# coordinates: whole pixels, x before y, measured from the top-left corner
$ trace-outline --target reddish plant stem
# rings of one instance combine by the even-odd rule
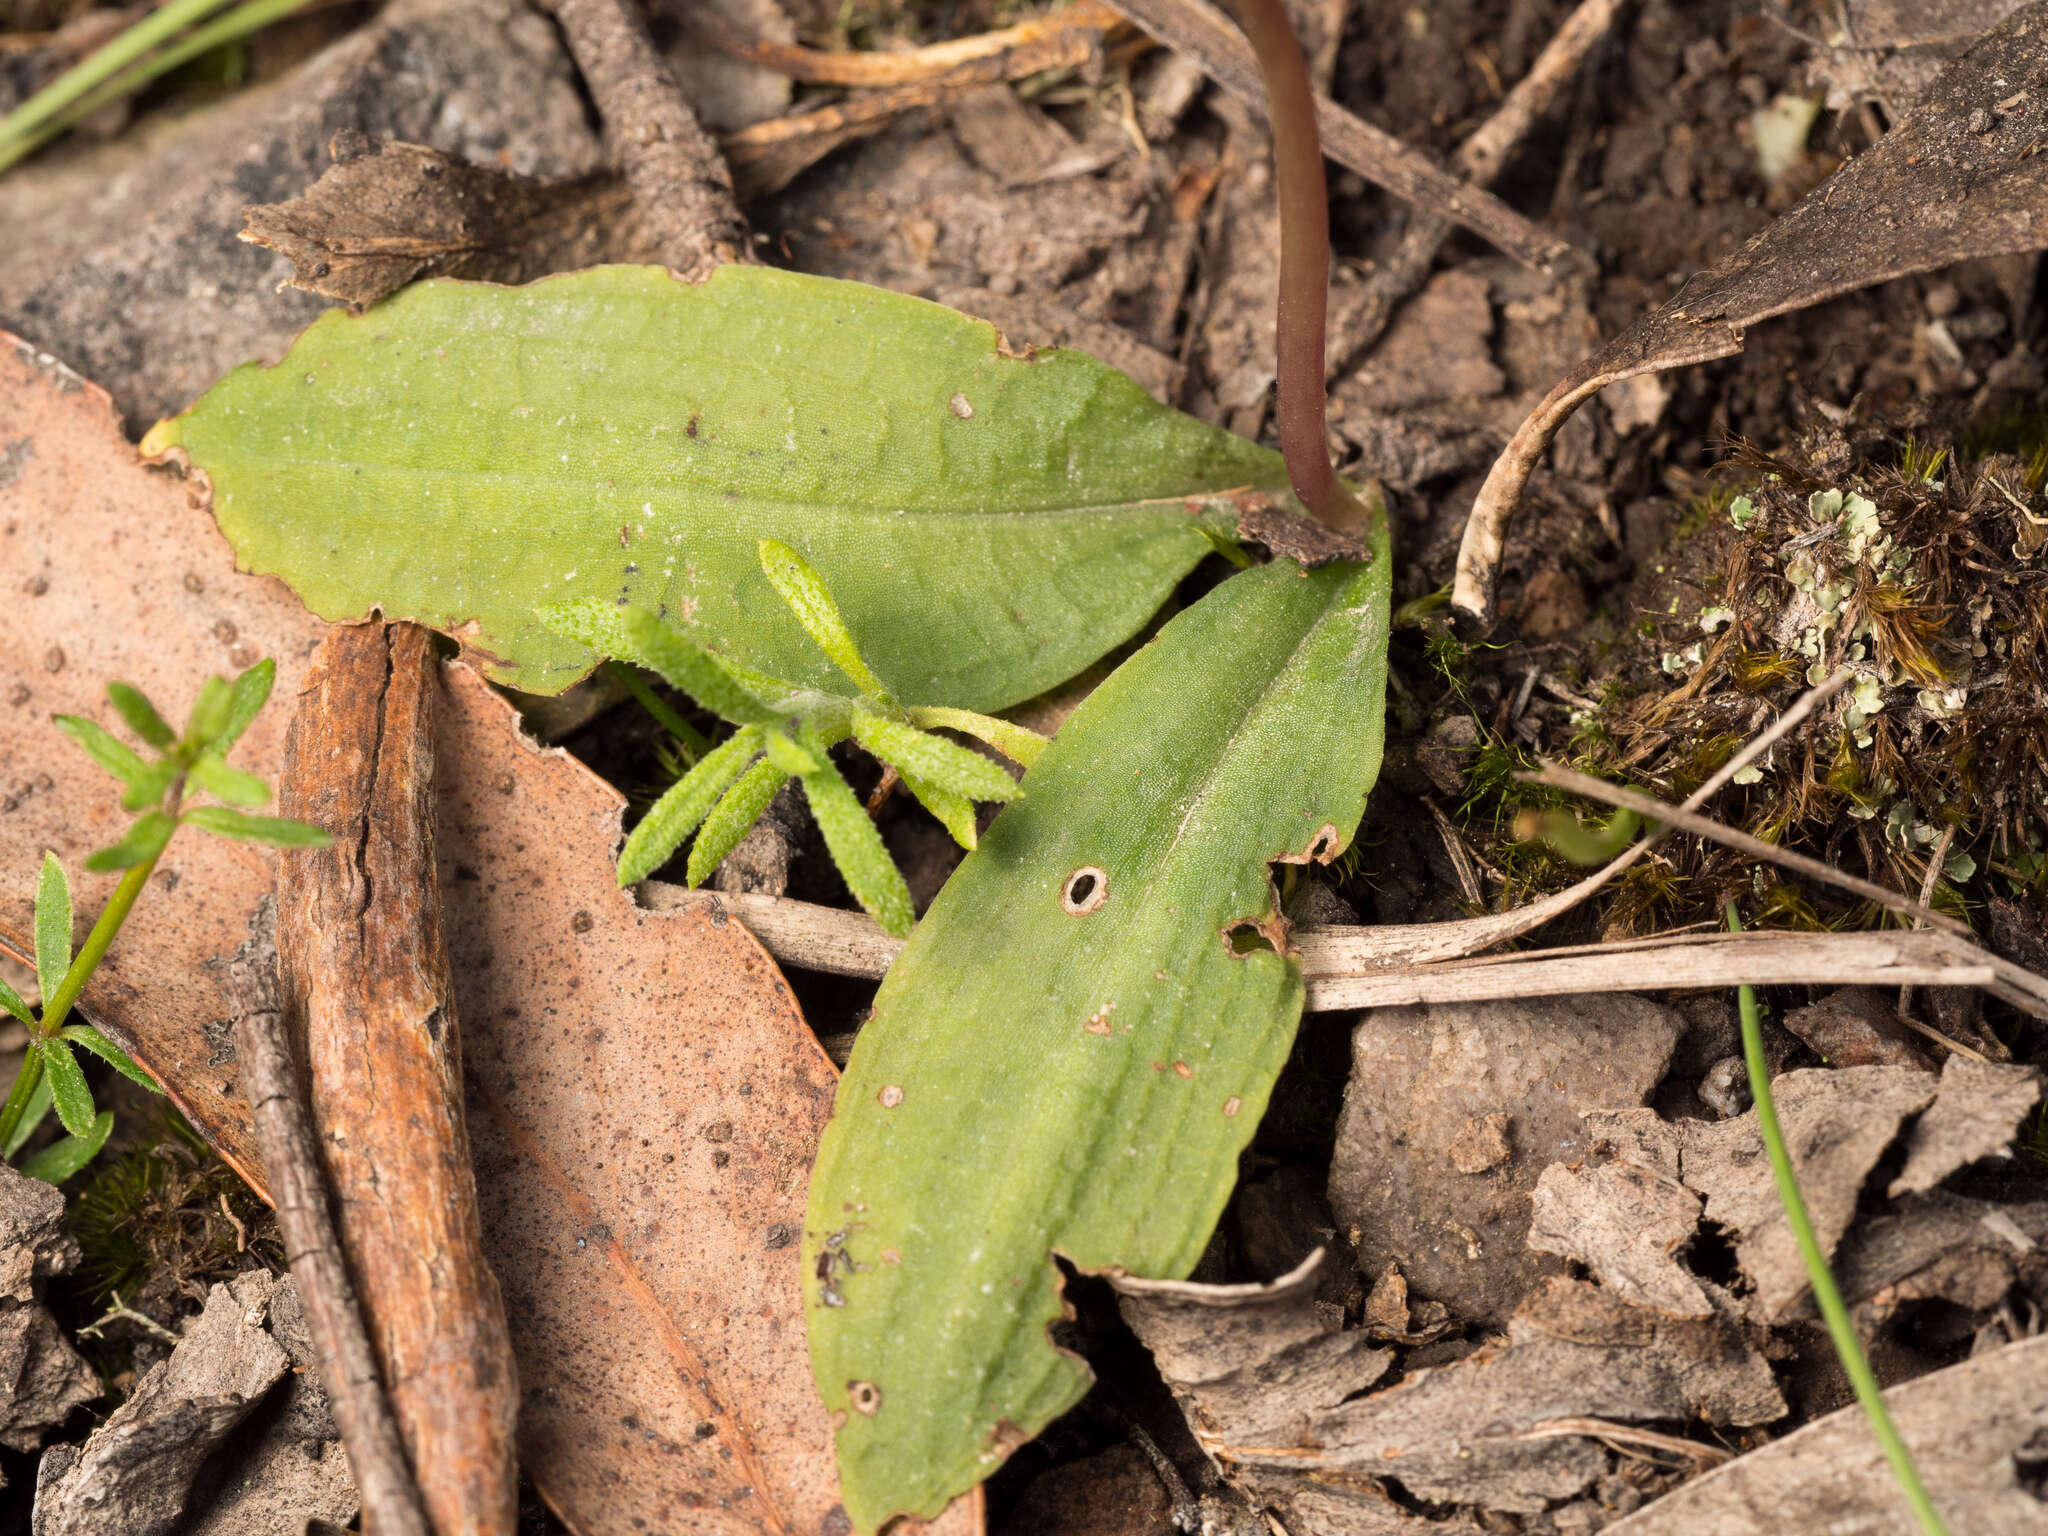
[[[1280,273],[1277,318],[1277,423],[1290,480],[1302,504],[1325,525],[1347,531],[1362,527],[1369,514],[1336,476],[1329,460],[1325,419],[1325,338],[1330,250],[1327,195],[1312,87],[1305,60],[1282,0],[1238,0],[1238,18],[1258,60],[1266,89],[1273,142],[1281,232]]]

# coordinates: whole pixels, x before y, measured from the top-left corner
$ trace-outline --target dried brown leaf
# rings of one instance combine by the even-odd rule
[[[649,913],[616,889],[611,865],[624,800],[574,760],[525,741],[510,705],[466,668],[445,671],[437,747],[438,855],[488,1249],[507,1299],[522,1391],[520,1449],[527,1473],[579,1534],[813,1532],[838,1524],[829,1425],[811,1389],[799,1300],[798,1243],[809,1162],[833,1092],[832,1072],[774,964],[740,925],[712,912]],[[47,722],[58,709],[105,717],[103,681],[123,677],[175,709],[205,675],[273,654],[279,662],[277,698],[236,748],[236,763],[275,780],[306,659],[324,631],[277,582],[235,573],[227,544],[173,476],[138,464],[105,394],[7,336],[0,340],[0,568],[15,588],[0,605],[0,696],[11,708],[0,741],[0,949],[26,952],[34,871],[46,846],[72,867],[81,915],[96,911],[112,880],[83,872],[83,855],[111,840],[121,821],[109,784]],[[190,1118],[249,1177],[258,1172],[228,1036],[222,962],[243,943],[274,886],[271,857],[253,846],[181,834],[82,1005],[170,1087]],[[979,1507],[963,1500],[934,1526],[955,1536],[980,1530]]]
[[[278,251],[294,263],[290,285],[361,308],[420,277],[455,276],[511,284],[608,261],[651,261],[654,254],[640,233],[630,190],[622,179],[603,175],[550,182],[468,162],[421,145],[396,142],[373,146],[336,139],[334,164],[304,193],[283,203],[246,206],[242,240]]]

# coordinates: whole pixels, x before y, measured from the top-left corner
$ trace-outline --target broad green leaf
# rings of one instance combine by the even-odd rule
[[[234,690],[227,681],[217,676],[209,676],[203,682],[188,715],[183,734],[186,742],[199,749],[210,747],[223,736],[232,721],[234,708]]]
[[[39,1126],[50,1109],[49,1077],[38,1067],[37,1080],[19,1121],[4,1145],[0,1145],[0,1159],[11,1160]],[[31,1040],[27,1056],[40,1064],[40,1042]]]
[[[829,585],[867,661],[899,694],[992,711],[1040,693],[1137,631],[1177,581],[1238,521],[1228,496],[1250,488],[1294,507],[1280,456],[1158,405],[1123,374],[1075,352],[1008,355],[992,327],[933,304],[871,287],[757,267],[729,266],[695,286],[656,268],[599,267],[513,288],[441,279],[412,285],[360,316],[329,310],[274,367],[243,366],[145,440],[150,454],[181,446],[212,482],[215,512],[244,569],[282,576],[314,612],[335,620],[383,612],[462,632],[502,683],[554,693],[591,669],[592,648],[549,631],[534,610],[573,597],[649,608],[726,656],[810,687],[830,687],[833,670],[761,571],[759,541],[773,537],[800,552]]]
[[[760,749],[761,733],[757,727],[744,727],[698,762],[687,774],[667,790],[628,836],[620,858],[617,877],[622,888],[643,881],[671,858],[684,839],[696,831],[722,795]]]
[[[759,546],[763,571],[817,646],[867,697],[893,704],[890,694],[861,657],[848,626],[818,573],[793,549],[777,540],[764,539]]]
[[[44,1039],[41,1043],[45,1074],[50,1084],[52,1103],[65,1130],[76,1137],[90,1134],[96,1112],[89,1087],[67,1041],[60,1037]]]
[[[189,779],[192,785],[229,805],[240,807],[256,807],[267,803],[270,797],[270,788],[262,778],[225,764],[217,755],[210,752],[199,756],[190,766]]]
[[[115,681],[108,684],[107,690],[110,701],[135,733],[148,744],[161,750],[171,747],[176,741],[176,733],[162,718],[153,705],[139,689],[125,682]]]
[[[1305,990],[1275,907],[1271,860],[1333,857],[1354,832],[1381,759],[1390,564],[1382,525],[1370,565],[1340,564],[1307,574],[1285,560],[1234,577],[1175,619],[1082,705],[1027,773],[1023,789],[946,884],[887,976],[854,1050],[812,1176],[803,1276],[815,1379],[835,1422],[844,1499],[857,1531],[870,1532],[897,1510],[933,1515],[1084,1393],[1088,1370],[1046,1336],[1062,1309],[1056,1252],[1082,1270],[1183,1278],[1200,1257],[1294,1036]]]
[[[54,720],[58,727],[74,740],[98,766],[125,784],[132,784],[147,773],[149,766],[141,757],[97,723],[87,718],[70,715],[56,715]]]
[[[1027,768],[1033,764],[1050,739],[1010,721],[961,709],[937,706],[916,706],[907,711],[910,724],[926,730],[947,729],[976,737]]]
[[[160,810],[149,810],[139,817],[117,843],[93,853],[85,861],[86,868],[96,871],[126,870],[148,863],[160,854],[178,825],[177,821]],[[199,813],[189,812],[188,819]]]
[[[187,810],[180,820],[218,835],[238,840],[253,841],[281,847],[325,847],[332,841],[329,833],[301,821],[288,818],[253,816],[225,808],[208,806]]]
[[[834,861],[853,895],[887,932],[902,938],[911,932],[916,921],[909,890],[866,810],[829,758],[820,755],[820,767],[802,777],[806,799]]]
[[[63,1038],[96,1054],[124,1076],[152,1092],[162,1094],[166,1091],[135,1063],[129,1055],[94,1027],[81,1025],[67,1025],[60,1032]]]
[[[262,710],[273,688],[276,668],[273,658],[265,657],[244,670],[232,683],[226,716],[212,744],[215,754],[225,755]]]
[[[47,851],[39,876],[34,906],[34,918],[37,982],[46,1005],[56,994],[70,966],[73,919],[72,905],[66,873],[54,854]]]
[[[766,760],[755,763],[732,784],[707,816],[693,844],[686,868],[686,884],[693,889],[708,879],[760,816],[789,776],[787,772]]]
[[[0,977],[0,1007],[23,1025],[32,1026],[35,1022],[32,1014],[25,1002],[4,979]]]
[[[899,773],[976,800],[1005,802],[1016,799],[1021,792],[1016,782],[995,763],[966,749],[908,725],[863,712],[856,712],[853,722],[853,738],[877,758],[898,768]]]
[[[962,847],[971,851],[978,845],[978,834],[974,804],[968,797],[952,790],[920,779],[913,773],[907,773],[899,768],[898,773],[905,787],[947,830]]]
[[[85,1167],[103,1148],[110,1135],[115,1116],[110,1110],[98,1112],[83,1135],[70,1135],[40,1150],[24,1161],[21,1168],[23,1173],[53,1185],[61,1184]]]

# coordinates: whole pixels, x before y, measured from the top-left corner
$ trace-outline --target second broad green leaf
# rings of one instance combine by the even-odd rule
[[[803,1267],[814,1374],[836,1424],[843,1496],[855,1529],[871,1533],[897,1512],[932,1516],[1083,1395],[1088,1368],[1047,1336],[1063,1307],[1056,1253],[1081,1270],[1183,1278],[1202,1253],[1295,1035],[1305,992],[1270,875],[1273,861],[1331,860],[1353,836],[1379,767],[1383,735],[1390,562],[1381,518],[1370,565],[1337,564],[1309,573],[1284,560],[1232,578],[1182,614],[1085,701],[1029,768],[1022,790],[942,889],[886,978],[851,1058],[813,1174]]]
[[[907,695],[988,711],[1037,695],[1132,635],[1220,536],[1235,537],[1240,492],[1294,507],[1279,455],[1156,404],[1127,376],[1077,352],[1009,353],[991,326],[927,302],[867,286],[755,267],[728,266],[696,286],[656,268],[600,267],[514,288],[441,279],[414,285],[362,315],[324,314],[274,367],[245,366],[226,376],[191,410],[148,434],[146,452],[182,447],[213,485],[214,511],[245,569],[279,575],[322,617],[350,620],[375,608],[463,634],[500,682],[555,693],[592,668],[593,647],[551,631],[534,610],[581,597],[661,612],[734,661],[818,688],[836,674],[762,572],[760,541],[780,540],[830,576],[838,607],[876,675]]]

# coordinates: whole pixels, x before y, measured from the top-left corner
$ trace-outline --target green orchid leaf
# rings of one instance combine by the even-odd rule
[[[898,773],[905,787],[947,830],[961,847],[971,851],[978,845],[978,832],[974,804],[967,796],[939,785],[922,780],[913,773],[905,772],[899,767]]]
[[[986,758],[916,728],[864,712],[856,712],[852,726],[853,738],[874,756],[898,769],[899,773],[976,800],[1006,802],[1018,798],[1022,790],[1001,767]]]
[[[86,868],[96,871],[127,870],[144,864],[160,855],[179,823],[161,810],[149,810],[139,817],[117,843],[93,853],[85,861]],[[187,819],[197,816],[199,812],[188,812]]]
[[[224,756],[245,731],[267,702],[274,684],[276,667],[273,659],[265,657],[240,673],[231,685],[227,715],[212,742],[213,752]]]
[[[212,484],[215,512],[244,569],[283,577],[314,612],[334,620],[382,612],[461,632],[501,683],[555,693],[592,668],[593,647],[549,630],[534,610],[574,597],[655,610],[722,654],[809,687],[830,688],[834,670],[761,571],[759,541],[783,540],[825,573],[864,658],[900,694],[993,711],[1044,692],[1135,632],[1211,546],[1209,533],[1234,536],[1240,490],[1295,507],[1279,455],[1156,404],[1128,377],[1076,352],[1006,353],[993,327],[904,294],[770,268],[732,265],[694,286],[653,267],[599,267],[513,288],[443,279],[414,284],[360,315],[330,309],[271,367],[243,366],[144,440],[150,455],[181,447]]]
[[[94,1027],[81,1025],[67,1025],[60,1031],[61,1037],[97,1055],[125,1077],[154,1093],[162,1094],[166,1091],[135,1063],[129,1055]]]
[[[1084,1394],[1088,1369],[1046,1335],[1063,1308],[1055,1252],[1082,1270],[1184,1278],[1198,1261],[1295,1035],[1305,989],[1276,905],[1270,861],[1333,858],[1354,832],[1378,770],[1383,738],[1390,563],[1381,519],[1370,565],[1337,564],[1306,574],[1285,560],[1233,577],[1173,620],[1084,703],[1029,770],[1023,789],[944,887],[885,979],[853,1052],[812,1176],[803,1272],[814,1375],[836,1425],[843,1498],[856,1530],[870,1533],[897,1511],[933,1515]]]
[[[90,1134],[96,1113],[89,1087],[67,1041],[59,1037],[42,1040],[42,1053],[45,1074],[50,1084],[52,1103],[65,1130],[76,1137]]]
[[[763,539],[759,547],[763,571],[817,646],[869,698],[893,704],[892,696],[862,658],[845,621],[819,574],[794,549],[775,539]]]
[[[114,1115],[112,1111],[102,1111],[92,1120],[84,1135],[70,1135],[40,1150],[24,1161],[21,1172],[52,1185],[60,1185],[85,1167],[104,1147],[113,1127]]]
[[[266,804],[270,797],[270,788],[261,778],[226,764],[211,751],[194,760],[188,774],[191,785],[231,806],[254,807]]]
[[[310,848],[327,847],[332,840],[329,833],[304,822],[288,818],[253,816],[222,807],[198,807],[185,812],[180,820],[218,835],[238,840],[258,842],[274,846]]]
[[[731,785],[706,817],[691,850],[686,869],[686,884],[693,889],[708,879],[765,810],[776,793],[790,776],[786,771],[765,760],[756,762]]]
[[[76,742],[97,765],[125,784],[133,784],[147,773],[150,767],[140,756],[97,723],[87,718],[70,715],[58,715],[53,718],[56,725]]]
[[[32,1027],[35,1022],[33,1015],[25,1002],[4,979],[0,977],[0,1008],[24,1025]]]
[[[907,711],[909,723],[925,730],[948,729],[980,739],[1025,767],[1031,767],[1050,739],[1013,722],[963,709],[937,706],[916,706]]]
[[[802,778],[806,798],[832,857],[853,895],[886,931],[899,937],[908,936],[916,921],[909,890],[865,808],[830,759],[820,754],[820,767]]]
[[[747,726],[704,756],[692,769],[667,790],[628,836],[620,858],[617,875],[621,887],[629,886],[647,878],[670,859],[685,839],[695,832],[731,784],[760,750],[762,736],[758,727]]]
[[[219,676],[209,676],[204,680],[188,714],[182,738],[190,747],[203,750],[214,745],[227,729],[232,719],[234,700],[233,686]]]
[[[120,802],[124,809],[138,811],[157,805],[180,770],[176,761],[165,760],[147,765],[143,773],[124,787]]]
[[[107,685],[109,700],[139,738],[159,750],[167,749],[177,741],[176,733],[162,718],[153,705],[139,689],[127,683],[115,681]]]
[[[54,853],[46,852],[38,881],[34,905],[34,921],[37,982],[46,1005],[56,994],[69,968],[72,952],[73,911],[67,875]]]

